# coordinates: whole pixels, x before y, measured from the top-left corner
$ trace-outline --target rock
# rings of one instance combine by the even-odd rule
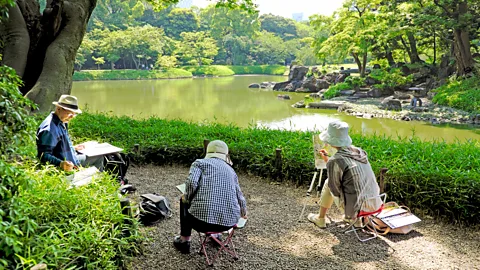
[[[437,93],[438,92],[434,92],[430,91],[427,93],[427,99],[432,100],[433,98]]]
[[[363,118],[368,119],[372,119],[373,117],[373,115],[371,114],[365,114],[364,113]]]
[[[416,112],[427,112],[430,110],[426,107],[415,107],[411,109],[413,110],[411,111]]]
[[[291,99],[289,95],[279,95],[281,94],[277,95],[277,98],[281,99],[290,100]]]
[[[385,98],[381,103],[381,107],[385,109],[390,110],[401,111],[402,109],[401,103],[400,100],[396,99],[395,100],[393,96],[392,96]]]
[[[355,90],[342,90],[341,89],[340,94],[346,96],[351,96],[355,94]]]
[[[427,96],[427,92],[425,88],[417,87],[412,87],[408,88],[408,91],[411,91],[413,94],[413,96],[418,97],[425,97]]]
[[[381,82],[369,76],[367,78],[366,76],[365,83],[365,84],[369,85],[373,85],[378,84]]]
[[[308,67],[302,66],[291,66],[289,76],[289,81],[299,81],[303,80],[306,74],[308,73],[309,69]]]
[[[304,101],[300,101],[292,105],[292,107],[297,108],[304,108],[306,107],[304,103]]]
[[[344,104],[344,101],[323,101],[319,102],[310,102],[307,108],[312,108],[331,109],[337,109]]]
[[[382,96],[382,91],[379,89],[374,88],[374,89],[371,90],[367,92],[367,96],[369,97],[378,98]]]
[[[260,88],[260,84],[256,83],[253,83],[249,85],[248,88]]]
[[[314,98],[320,98],[322,94],[319,92],[315,93],[312,93],[308,95],[309,97]]]
[[[401,120],[406,121],[411,121],[411,118],[408,116],[403,116],[402,115]]]
[[[409,99],[412,97],[408,94],[403,92],[397,91],[395,91],[394,94],[394,98],[397,99],[403,100],[408,99]]]
[[[367,98],[368,96],[368,92],[360,91],[361,92],[357,92],[352,96],[359,98]]]
[[[301,88],[308,90],[305,92],[317,92],[318,90],[318,88],[316,86],[316,79],[313,77],[307,78],[309,79],[304,80],[301,86]]]
[[[284,82],[275,83],[273,87],[273,90],[282,91],[286,88],[286,86],[290,84],[290,82],[288,81]]]
[[[322,89],[328,89],[330,86],[330,82],[329,84],[327,80],[317,80],[315,83],[315,87],[317,90]]]
[[[350,74],[346,73],[348,74],[339,74],[335,79],[335,84],[344,82],[345,80]]]

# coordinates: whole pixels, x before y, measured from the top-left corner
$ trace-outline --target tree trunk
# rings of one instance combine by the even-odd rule
[[[74,70],[75,56],[85,33],[88,20],[96,4],[97,0],[48,0],[43,15],[40,14],[38,0],[16,0],[17,6],[9,11],[9,22],[0,32],[8,41],[5,45],[4,59],[3,64],[13,66],[18,74],[23,74],[22,78],[24,85],[21,90],[28,98],[38,104],[40,112],[49,111],[52,107],[52,102],[58,99],[60,95],[71,93],[72,75]],[[25,30],[25,24],[28,31],[29,39],[23,34]],[[19,9],[22,14],[23,20],[18,14]],[[29,47],[27,54],[25,51],[25,46]],[[18,47],[15,43],[23,45]],[[11,63],[14,58],[16,63]]]
[[[400,39],[403,46],[405,50],[409,56],[410,60],[412,59],[412,54],[409,47],[406,42],[402,36],[400,36]],[[404,58],[404,62],[406,62],[405,60]]]
[[[364,78],[366,74],[366,70],[367,60],[368,53],[365,49],[365,52],[363,56],[363,59],[362,68],[360,72],[360,77],[363,78]]]
[[[454,38],[454,54],[456,58],[457,72],[458,75],[464,75],[473,71],[474,63],[470,48],[470,41],[469,37],[468,24],[463,24],[453,30]],[[465,1],[458,4],[458,16],[457,21],[460,21],[460,17],[464,16],[468,12],[467,6],[467,2]]]
[[[435,47],[437,47],[436,40],[436,32],[434,28],[433,33],[433,60],[432,64],[435,65],[436,65],[436,52],[437,48]]]
[[[394,66],[396,64],[394,58],[393,59],[393,54],[390,48],[391,47],[385,46],[384,45],[386,58],[390,67]]]
[[[362,71],[362,63],[359,58],[359,56],[355,53],[352,52],[351,54],[355,61],[358,67],[358,69],[361,75]]]
[[[410,51],[410,60],[412,64],[415,63],[421,62],[421,60],[419,57],[417,47],[416,40],[412,32],[407,32],[407,37],[409,41]]]

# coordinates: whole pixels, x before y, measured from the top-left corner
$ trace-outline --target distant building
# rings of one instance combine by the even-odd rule
[[[303,12],[301,13],[292,13],[292,19],[298,22],[303,21],[303,16],[304,16]]]
[[[176,7],[181,8],[191,8],[193,4],[193,0],[180,0],[178,4],[177,3]]]

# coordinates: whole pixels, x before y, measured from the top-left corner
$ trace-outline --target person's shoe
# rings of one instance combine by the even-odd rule
[[[323,229],[326,228],[326,222],[325,218],[319,218],[319,214],[317,214],[309,213],[307,217],[308,220],[313,223],[318,227]]]
[[[189,254],[190,252],[190,241],[186,241],[182,242],[179,235],[174,238],[173,244],[175,248],[183,254]]]

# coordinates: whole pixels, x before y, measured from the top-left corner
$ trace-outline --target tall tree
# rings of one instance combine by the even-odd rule
[[[0,10],[7,8],[8,19],[2,22],[0,29],[0,37],[4,40],[2,64],[13,67],[22,78],[24,85],[21,90],[23,94],[38,104],[41,111],[48,111],[51,107],[51,100],[57,100],[60,95],[70,93],[72,85],[72,77],[76,54],[85,33],[87,24],[93,11],[97,4],[97,0],[47,0],[46,8],[41,13],[39,4],[37,0],[0,1]],[[251,0],[218,0],[216,4],[230,8],[240,8],[248,10],[254,10],[255,6]],[[180,0],[146,0],[156,8],[161,9],[176,3]]]

